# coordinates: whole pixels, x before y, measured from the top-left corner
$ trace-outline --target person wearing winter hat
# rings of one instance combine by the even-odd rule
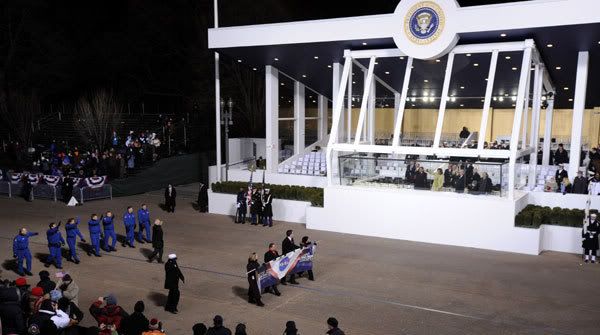
[[[223,326],[223,320],[222,316],[218,315],[216,315],[213,319],[213,327],[209,328],[206,334],[207,335],[231,335],[231,331],[227,328]]]
[[[54,307],[51,301],[45,300],[41,305],[39,311],[33,314],[28,323],[28,334],[35,334],[54,335],[58,334],[58,329],[52,318],[56,315]]]
[[[43,270],[39,272],[40,281],[38,282],[36,286],[40,287],[44,290],[44,294],[46,294],[56,288],[56,283],[50,279],[50,275],[48,271],[44,270]]]
[[[235,334],[233,335],[247,335],[246,329],[246,325],[242,323],[238,323],[236,326],[235,330]]]
[[[117,299],[112,293],[107,296],[105,297],[99,297],[91,306],[89,310],[91,315],[95,318],[99,326],[104,325],[104,330],[99,334],[112,334],[109,332],[113,329],[121,333],[122,321],[129,316],[123,309],[122,307],[117,305]]]
[[[149,321],[143,313],[145,309],[145,305],[143,301],[137,301],[134,306],[134,313],[133,313],[123,320],[122,329],[125,334],[140,334],[145,331],[149,330]]]
[[[29,315],[30,313],[30,294],[29,289],[30,285],[28,285],[26,278],[22,277],[15,279],[15,285],[19,290],[20,297],[19,301],[21,306],[22,311],[25,315]]]
[[[28,286],[26,278],[22,277],[20,277],[15,280],[15,286],[20,288],[23,287],[29,287],[29,284]]]
[[[206,335],[207,329],[206,325],[203,324],[205,323],[197,323],[192,327],[193,335]]]
[[[29,316],[34,314],[37,313],[41,305],[41,304],[46,298],[44,295],[43,289],[40,287],[36,287],[32,288],[28,303],[29,303],[28,312],[30,313],[26,314]]]
[[[164,334],[164,332],[162,329],[162,322],[155,318],[154,318],[150,320],[149,330],[147,331],[142,333],[142,335],[152,335],[157,334],[155,335]]]
[[[68,299],[76,305],[78,306],[78,299],[79,289],[78,285],[74,282],[70,274],[65,274],[62,279],[62,281],[59,287],[62,292],[63,296]]]
[[[287,321],[286,323],[286,327],[284,331],[283,335],[298,335],[298,334],[295,322],[293,321]]]
[[[332,317],[331,317],[327,319],[328,330],[326,333],[326,334],[333,335],[345,335],[345,334],[342,330],[338,328],[338,321],[336,318]]]
[[[62,298],[62,292],[59,290],[55,289],[50,292],[50,300],[55,303],[57,303],[60,298]]]
[[[174,314],[179,313],[177,308],[180,296],[179,285],[179,280],[185,283],[185,279],[177,264],[177,258],[176,254],[171,254],[167,257],[169,258],[165,265],[165,283],[164,288],[169,290],[166,304],[165,305],[165,310]]]

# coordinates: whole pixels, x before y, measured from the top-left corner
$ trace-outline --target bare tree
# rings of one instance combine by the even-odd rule
[[[95,146],[100,150],[104,149],[109,143],[112,131],[119,125],[122,110],[122,106],[111,91],[99,90],[88,96],[81,97],[77,102],[74,115],[74,123],[80,135],[84,141]]]
[[[35,132],[36,122],[41,114],[41,105],[35,93],[25,94],[18,92],[9,91],[3,98],[0,104],[0,116],[5,125],[15,139],[25,146],[32,146],[33,138]]]

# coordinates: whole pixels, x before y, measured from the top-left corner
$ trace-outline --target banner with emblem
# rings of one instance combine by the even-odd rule
[[[52,186],[58,186],[56,185],[60,182],[61,178],[60,176],[47,175],[43,175],[43,180],[45,183],[46,184]]]
[[[21,182],[21,179],[23,174],[21,173],[11,173],[9,177],[10,178],[10,182],[14,184],[17,184]]]
[[[280,279],[287,275],[309,270],[312,270],[313,265],[312,260],[313,259],[316,245],[312,243],[311,245],[301,249],[297,249],[276,259],[262,265],[257,270],[258,274],[257,278],[259,289],[271,286],[279,283]]]
[[[107,178],[107,176],[97,176],[95,177],[91,177],[85,178],[85,182],[88,187],[93,188],[98,188],[102,187],[105,183]]]

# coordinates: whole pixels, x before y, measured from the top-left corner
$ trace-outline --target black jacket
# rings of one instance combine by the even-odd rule
[[[345,333],[340,329],[336,327],[337,328],[334,328],[328,331],[327,334],[332,335],[345,335]]]
[[[154,225],[153,227],[152,234],[152,244],[153,248],[158,249],[160,249],[164,247],[163,236],[163,232],[162,227],[158,225]]]
[[[457,176],[457,178],[454,183],[455,190],[458,191],[464,191],[465,187],[466,179],[464,175],[462,176]]]
[[[555,176],[556,183],[560,185],[562,183],[563,179],[564,178],[568,177],[568,173],[567,171],[563,169],[562,171],[558,170],[556,171]]]
[[[284,254],[284,255],[295,250],[296,249],[300,248],[297,244],[296,246],[292,237],[291,241],[287,236],[282,242],[282,254]]]
[[[231,335],[231,331],[227,328],[222,326],[218,327],[213,327],[209,328],[206,334],[207,335]]]
[[[258,262],[259,261],[252,261],[247,263],[247,278],[249,283],[253,283],[256,282],[256,271],[259,267],[260,266]]]
[[[142,312],[133,312],[130,316],[123,320],[123,323],[121,327],[123,335],[139,335],[143,332],[149,330],[149,321]]]
[[[488,177],[484,178],[486,179],[481,179],[480,183],[479,181],[479,186],[478,191],[481,193],[489,193],[492,191],[492,187],[493,185],[491,179]]]
[[[0,289],[0,318],[2,322],[2,334],[23,334],[26,328],[26,321],[21,307],[20,292],[18,288],[14,287],[4,287]]]
[[[264,263],[267,263],[279,257],[280,256],[277,251],[272,251],[274,252],[268,251],[264,254]]]
[[[56,288],[56,283],[49,279],[49,278],[45,278],[38,282],[36,286],[41,287],[43,290],[44,294],[48,293]]]
[[[421,172],[417,171],[414,176],[414,187],[417,188],[423,189],[427,187],[427,173],[425,172]]]
[[[573,193],[580,194],[587,194],[588,192],[588,180],[584,177],[575,177],[573,184],[573,188],[572,189]]]
[[[180,270],[175,260],[169,259],[165,264],[165,271],[166,275],[164,289],[174,289],[178,288],[178,284],[179,280],[185,280],[183,275]]]
[[[169,192],[168,188],[169,187],[165,188],[165,201],[172,201],[174,204],[176,197],[177,193],[175,188],[173,186],[172,189],[171,194],[169,197]]]
[[[558,148],[554,153],[554,160],[556,165],[560,164],[564,164],[569,163],[569,156],[567,151],[563,149],[562,153]]]

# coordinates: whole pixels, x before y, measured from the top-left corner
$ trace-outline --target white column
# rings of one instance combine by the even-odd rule
[[[350,71],[348,79],[347,89],[348,93],[347,100],[347,111],[346,122],[347,126],[346,127],[347,143],[350,143],[352,134],[351,128],[352,118],[352,87],[353,75],[352,71]]]
[[[508,195],[509,199],[514,199],[514,193],[516,174],[516,159],[518,148],[518,144],[523,113],[525,107],[525,97],[527,90],[526,85],[530,71],[533,44],[533,40],[526,40],[528,46],[525,48],[522,61],[521,72],[519,82],[519,86],[515,110],[512,129],[510,146],[508,186]]]
[[[266,170],[269,172],[277,172],[279,161],[279,134],[278,130],[279,124],[279,89],[278,70],[271,66],[266,66],[265,71],[265,91],[266,133],[265,146],[266,144]]]
[[[578,62],[577,67],[575,89],[573,113],[570,150],[570,156],[568,173],[571,180],[576,176],[578,169],[579,171],[582,142],[583,117],[585,108],[589,59],[589,52],[583,51],[578,53]]]
[[[549,99],[551,100],[547,100],[548,104],[546,111],[545,124],[543,146],[542,166],[552,165],[552,162],[549,162],[550,159],[551,141],[553,122],[553,111],[554,99]]]
[[[215,125],[216,135],[216,177],[217,181],[221,181],[221,166],[222,162],[221,153],[221,108],[220,82],[219,53],[215,52],[215,111],[216,121]],[[215,6],[216,4],[216,0],[215,1]],[[216,17],[215,20],[216,23]]]
[[[541,101],[543,86],[543,80],[544,72],[541,64],[536,64],[535,66],[534,81],[532,107],[532,113],[530,135],[530,145],[534,150],[530,155],[529,166],[528,186],[530,190],[534,189],[537,183],[537,164],[538,162],[537,157],[539,137],[539,123],[541,107]]]
[[[373,75],[375,59],[374,55],[370,60],[369,66],[364,83],[362,100],[361,101],[361,107],[355,135],[354,145],[359,145],[365,127],[366,115],[368,108],[369,101],[369,97],[371,92],[371,87],[373,83]]]
[[[295,118],[294,127],[294,154],[297,155],[303,152],[305,147],[305,122],[306,124],[305,115],[305,86],[301,83],[295,80],[294,85],[294,120]]]
[[[368,122],[367,126],[368,132],[368,142],[373,145],[375,142],[375,124],[376,102],[376,82],[375,78],[372,78],[372,82],[371,84],[369,100],[368,109]]]
[[[454,53],[452,51],[448,57],[443,86],[439,110],[438,117],[434,139],[433,146],[434,148],[438,148],[440,142],[443,125],[448,95],[449,85],[451,78],[454,57]]]
[[[477,149],[480,150],[484,149],[484,144],[486,136],[487,131],[487,127],[489,116],[490,107],[491,103],[496,70],[498,57],[498,50],[494,50],[492,53],[489,71],[487,79],[488,79],[487,84],[483,110],[482,115],[479,131],[478,138],[478,142]]]
[[[317,102],[318,102],[318,118],[319,116],[318,125],[318,140],[321,140],[326,136],[327,132],[327,100],[325,96],[319,94]]]
[[[339,78],[334,76],[334,88],[338,88],[332,92],[335,100],[334,101],[332,115],[332,126],[327,147],[326,155],[327,163],[327,173],[328,185],[333,185],[333,166],[334,160],[333,145],[338,142],[340,122],[343,106],[343,99],[346,89],[347,81],[343,81],[348,78],[348,74],[351,69],[352,58],[348,55],[344,64],[341,81],[340,83]],[[338,86],[335,86],[335,78],[338,78]]]
[[[395,92],[394,95],[394,125],[396,124],[398,119],[398,115],[401,98],[401,93],[397,92]]]
[[[522,132],[521,141],[521,148],[524,149],[527,147],[527,127],[529,119],[529,107],[531,83],[531,72],[528,76],[528,77],[526,85],[525,106],[523,120]]]
[[[407,61],[401,94],[401,96],[398,108],[396,121],[395,122],[393,139],[392,146],[399,146],[400,142],[400,136],[403,119],[408,92],[408,91],[412,69],[413,57],[408,57]]]
[[[335,106],[338,98],[337,93],[339,91],[341,75],[342,75],[342,68],[341,64],[336,62],[337,63],[333,63],[333,83],[332,92],[333,106]],[[339,129],[336,132],[337,136],[336,143],[339,141],[343,141],[342,133]],[[338,127],[343,127],[343,115],[340,115],[342,119]],[[343,95],[341,99],[343,100]],[[343,101],[342,104],[343,107]]]

